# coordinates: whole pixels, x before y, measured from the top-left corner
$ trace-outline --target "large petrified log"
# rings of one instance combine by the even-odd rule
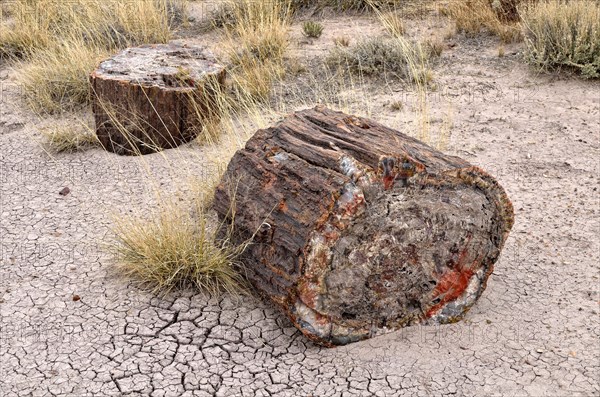
[[[417,323],[444,323],[456,321],[472,306],[482,293],[513,223],[512,205],[501,186],[486,172],[457,157],[445,155],[417,140],[370,120],[318,107],[292,114],[274,127],[258,131],[233,158],[216,192],[214,207],[222,220],[233,218],[234,241],[240,243],[254,235],[254,241],[246,251],[245,262],[248,275],[256,288],[282,308],[297,327],[310,338],[324,345],[344,344]]]
[[[121,154],[146,154],[177,146],[193,139],[197,136],[207,118],[217,116],[218,107],[215,96],[225,81],[225,70],[205,48],[172,44],[148,45],[127,49],[100,64],[90,77],[97,136],[106,149]]]

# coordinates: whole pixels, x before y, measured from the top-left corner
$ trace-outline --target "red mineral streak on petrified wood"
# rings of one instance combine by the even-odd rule
[[[240,243],[254,235],[253,243],[245,253],[245,270],[256,288],[279,306],[304,334],[318,343],[328,346],[349,343],[413,324],[453,322],[461,318],[481,295],[513,223],[513,208],[505,192],[492,176],[462,159],[444,154],[415,139],[370,120],[317,107],[291,114],[275,126],[258,131],[232,159],[225,176],[216,190],[214,207],[222,220],[230,218],[230,208],[235,207],[234,227],[237,232],[233,241]]]

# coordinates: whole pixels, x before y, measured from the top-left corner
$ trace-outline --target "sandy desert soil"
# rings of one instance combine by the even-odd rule
[[[106,396],[129,395],[174,396],[368,396],[500,395],[505,396],[591,396],[600,394],[599,242],[600,84],[562,75],[537,75],[521,63],[520,45],[506,46],[506,56],[499,59],[496,38],[453,38],[434,69],[437,90],[429,94],[433,133],[446,128],[450,133],[444,149],[488,170],[499,179],[513,201],[517,220],[483,297],[459,324],[415,327],[335,349],[321,348],[307,341],[283,316],[256,298],[214,300],[189,292],[156,298],[111,275],[112,258],[102,245],[110,236],[111,218],[156,205],[152,184],[177,191],[185,174],[208,175],[216,170],[205,150],[194,145],[140,158],[120,157],[95,149],[80,153],[57,155],[47,153],[39,142],[41,122],[20,106],[19,93],[5,64],[1,69],[2,99],[0,112],[0,260],[0,396]],[[414,95],[395,84],[371,84],[347,90],[348,107],[414,135]],[[334,35],[351,33],[353,38],[379,32],[375,22],[367,19],[328,18],[323,38],[311,43],[303,41],[298,24],[292,29],[298,58],[309,65],[325,53]],[[390,102],[403,101],[403,110],[391,110]],[[57,193],[66,185],[72,192],[65,197]],[[208,37],[185,40],[212,42]],[[428,29],[417,20],[414,29]]]

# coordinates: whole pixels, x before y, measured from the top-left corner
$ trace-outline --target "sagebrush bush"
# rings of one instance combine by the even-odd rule
[[[321,36],[324,29],[323,25],[317,22],[311,21],[307,21],[303,23],[303,32],[306,37],[313,38],[318,38]]]
[[[331,67],[346,68],[354,74],[371,76],[378,75],[387,75],[413,81],[418,81],[422,79],[426,71],[421,67],[427,64],[427,54],[421,45],[404,40],[377,37],[360,41],[356,45],[347,48],[337,47],[331,50],[327,59],[327,64]]]
[[[584,78],[600,78],[600,5],[597,1],[585,0],[578,0],[567,2],[554,1],[542,2],[523,11],[521,15],[523,20],[522,24],[525,32],[525,40],[526,46],[525,57],[529,63],[543,70],[552,70],[562,68],[576,69]]]

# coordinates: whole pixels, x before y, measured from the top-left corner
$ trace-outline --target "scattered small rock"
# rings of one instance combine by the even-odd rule
[[[59,193],[59,195],[64,196],[68,195],[70,192],[70,188],[68,187],[64,187]]]

